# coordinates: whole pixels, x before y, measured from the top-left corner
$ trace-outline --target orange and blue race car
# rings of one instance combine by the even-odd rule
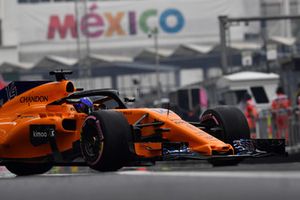
[[[0,91],[0,165],[4,166],[11,172],[19,176],[45,173],[53,166],[86,166],[99,171],[114,171],[126,166],[138,166],[146,163],[164,160],[183,160],[187,159],[206,160],[215,165],[237,164],[242,158],[255,157],[277,154],[285,154],[284,140],[270,140],[266,139],[256,140],[251,139],[246,119],[241,111],[233,107],[220,107],[205,111],[199,122],[186,122],[169,109],[151,108],[127,108],[126,103],[129,99],[125,99],[125,104],[120,98],[117,91],[109,89],[84,90],[75,87],[72,81],[67,80],[65,76],[72,73],[71,71],[56,70],[49,73],[56,77],[56,81],[20,81],[12,82]]]

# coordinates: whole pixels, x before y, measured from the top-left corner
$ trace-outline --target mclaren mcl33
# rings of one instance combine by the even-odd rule
[[[235,164],[245,157],[259,157],[274,154],[285,154],[284,140],[251,140],[247,122],[242,112],[233,107],[220,107],[205,111],[199,122],[186,122],[171,110],[155,108],[127,108],[125,103],[119,97],[117,91],[108,89],[84,90],[75,87],[73,83],[65,78],[66,74],[71,74],[71,71],[60,71],[49,72],[56,77],[56,81],[20,81],[12,82],[0,91],[0,165],[4,166],[11,172],[19,176],[45,173],[53,166],[70,166],[77,165],[86,166],[99,171],[114,171],[126,166],[142,165],[146,163],[164,160],[190,159],[207,160],[215,165],[222,165]]]

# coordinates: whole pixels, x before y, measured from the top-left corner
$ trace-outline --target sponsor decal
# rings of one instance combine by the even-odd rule
[[[83,34],[85,37],[92,38],[111,37],[115,36],[136,35],[140,32],[141,33],[148,34],[151,29],[149,25],[151,20],[158,20],[158,31],[160,31],[169,34],[174,34],[179,32],[185,27],[185,19],[182,13],[177,9],[173,8],[169,8],[159,12],[155,9],[148,9],[138,14],[134,11],[124,11],[99,13],[98,6],[97,4],[92,4],[89,8],[89,12],[81,17],[82,18],[76,20],[76,16],[73,14],[67,14],[63,16],[54,14],[49,17],[47,36],[46,36],[48,40],[59,39],[63,40],[68,37],[77,38],[79,34]]]
[[[39,131],[33,130],[32,135],[34,137],[44,137],[44,138],[48,137],[49,134],[49,137],[54,137],[54,131],[52,128],[51,130],[43,131]]]
[[[45,137],[45,139],[48,135],[47,132],[45,132],[33,131],[33,137]]]
[[[30,125],[30,139],[31,143],[33,146],[37,146],[48,143],[50,138],[55,138],[55,126],[53,125]]]
[[[13,99],[16,95],[17,97],[17,89],[15,85],[14,86],[14,82],[11,83],[6,87],[7,97],[8,100]]]
[[[44,102],[48,102],[48,96],[21,96],[20,99],[20,103],[28,103],[26,104],[30,105],[30,103],[36,103],[40,102],[40,103]]]

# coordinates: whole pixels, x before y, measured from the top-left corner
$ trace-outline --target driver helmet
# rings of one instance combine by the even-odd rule
[[[88,114],[91,113],[93,110],[93,103],[89,97],[82,97],[84,98],[80,98],[80,102],[76,104],[74,104],[74,106],[78,113],[79,112]]]

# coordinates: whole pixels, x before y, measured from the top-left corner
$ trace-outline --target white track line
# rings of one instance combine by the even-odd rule
[[[214,172],[216,171],[190,172],[183,172],[179,171],[175,172],[174,171],[170,172],[161,172],[141,171],[124,171],[120,172],[116,172],[119,174],[124,175],[131,175],[152,176],[175,176],[196,177],[211,177],[242,178],[271,178],[278,179],[283,178],[296,179],[300,179],[300,171],[294,171],[290,172],[278,171],[270,172],[254,171],[250,172],[244,171],[229,172],[225,171],[220,171]]]
[[[159,171],[121,171],[119,172],[114,173],[117,174],[121,175],[140,176],[167,176],[190,177],[200,177],[223,178],[232,178],[267,179],[300,179],[300,171],[291,171],[287,172],[283,171],[265,172],[259,171],[253,171],[249,172],[245,171],[237,171],[233,172],[225,171],[206,171],[196,172],[174,171],[163,172]],[[71,174],[63,173],[61,174],[44,174],[39,176],[43,176],[56,177],[73,176],[81,176],[92,175],[89,173],[79,173]],[[0,178],[11,178],[16,176],[10,173],[6,173],[8,174],[0,174]]]

